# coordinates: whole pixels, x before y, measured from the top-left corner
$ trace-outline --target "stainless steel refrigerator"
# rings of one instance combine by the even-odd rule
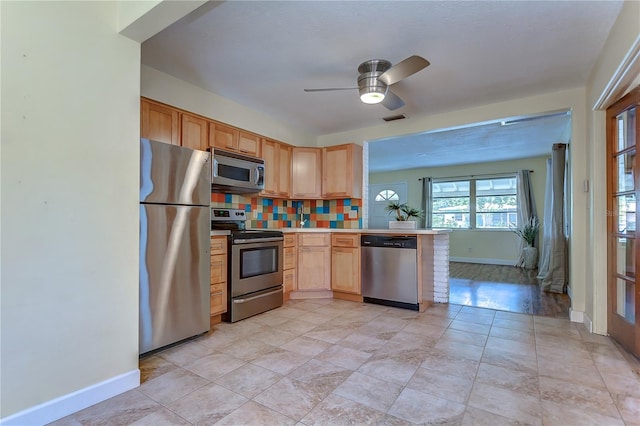
[[[210,208],[211,175],[210,168],[210,153],[149,140],[140,139],[140,267],[139,288],[140,310],[139,333],[139,353],[143,354],[208,331],[210,324]]]

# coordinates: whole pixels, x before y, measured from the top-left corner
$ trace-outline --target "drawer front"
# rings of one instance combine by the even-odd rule
[[[211,262],[210,283],[213,284],[224,282],[226,282],[227,278],[227,257],[225,253],[221,255],[211,255]]]
[[[227,238],[223,236],[217,236],[211,237],[210,248],[210,255],[221,254],[227,254]]]
[[[359,247],[359,234],[347,234],[337,233],[332,235],[332,246],[337,247]]]
[[[295,268],[297,264],[297,255],[295,247],[285,247],[283,250],[283,269],[286,270]]]
[[[284,239],[283,246],[286,247],[295,247],[297,241],[296,234],[284,234]]]
[[[331,239],[330,240],[331,233],[299,233],[298,236],[298,243],[300,247],[313,246],[329,246]]]
[[[211,307],[210,311],[210,315],[215,315],[220,314],[226,312],[227,308],[227,292],[226,283],[217,284],[211,285],[210,296]]]
[[[285,270],[283,273],[283,282],[284,292],[287,293],[293,291],[297,289],[296,277],[297,277],[296,271],[295,269],[291,269],[289,270]]]

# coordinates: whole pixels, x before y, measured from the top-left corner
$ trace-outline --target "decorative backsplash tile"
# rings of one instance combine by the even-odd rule
[[[239,194],[211,193],[211,207],[218,207],[233,208],[245,210],[248,214],[249,223],[247,225],[252,228],[271,228],[298,227],[301,219],[307,220],[304,227],[317,228],[357,229],[362,227],[361,212],[361,199],[315,200],[305,200],[295,201],[246,196]]]

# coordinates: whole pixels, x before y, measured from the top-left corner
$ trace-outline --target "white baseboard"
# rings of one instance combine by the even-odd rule
[[[137,387],[140,385],[140,372],[138,368],[129,372],[111,378],[104,381],[24,410],[4,418],[0,420],[0,425],[5,426],[42,425],[47,424],[71,414]]]
[[[488,264],[497,265],[514,266],[517,260],[494,259],[476,258],[452,257],[448,259],[453,262],[473,263],[478,264]]]
[[[584,323],[585,315],[585,313],[581,311],[576,311],[571,308],[570,309],[569,313],[570,321],[573,322]]]
[[[593,328],[593,323],[590,317],[585,313],[583,315],[583,323],[587,329],[590,333],[594,333]]]

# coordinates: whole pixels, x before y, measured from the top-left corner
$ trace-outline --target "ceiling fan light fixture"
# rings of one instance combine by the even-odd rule
[[[379,103],[383,101],[385,97],[385,94],[383,90],[383,92],[377,91],[366,91],[361,90],[360,97],[361,101],[366,104],[375,104]]]

